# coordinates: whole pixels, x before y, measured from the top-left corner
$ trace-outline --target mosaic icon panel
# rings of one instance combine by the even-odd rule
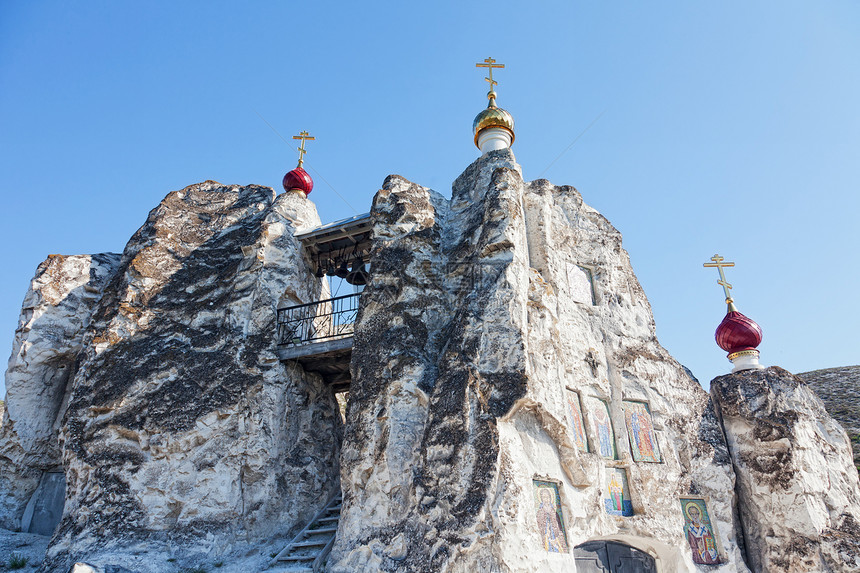
[[[720,563],[715,532],[711,523],[705,500],[700,498],[679,498],[685,519],[684,532],[692,553],[694,564],[712,565]]]
[[[578,393],[569,389],[565,389],[565,394],[567,410],[571,425],[574,442],[579,450],[583,452],[588,452],[587,438],[584,427],[581,403],[580,397]]]
[[[609,515],[622,516],[630,516],[634,515],[627,476],[626,470],[619,468],[607,468],[607,476],[606,491],[604,501],[605,510]]]
[[[615,442],[615,437],[610,415],[608,405],[604,400],[589,396],[586,400],[589,414],[593,427],[594,435],[597,436],[597,446],[598,452],[603,458],[612,460],[617,459],[617,454]]]
[[[562,553],[568,553],[568,548],[561,502],[558,490],[558,483],[542,480],[533,480],[533,494],[535,509],[535,515],[543,549],[549,552]]]
[[[623,406],[628,434],[633,460],[639,462],[648,462],[657,463],[662,462],[655,434],[651,414],[648,406],[645,402],[629,401],[623,401]]]

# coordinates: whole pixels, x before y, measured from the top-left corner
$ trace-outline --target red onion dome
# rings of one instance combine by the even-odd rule
[[[731,355],[738,352],[750,350],[754,350],[762,341],[762,330],[758,324],[738,311],[732,311],[727,313],[725,317],[716,330],[715,334],[716,344]]]
[[[310,175],[301,167],[297,167],[285,175],[283,179],[283,186],[286,191],[301,191],[308,195],[310,194],[313,188],[313,181]]]

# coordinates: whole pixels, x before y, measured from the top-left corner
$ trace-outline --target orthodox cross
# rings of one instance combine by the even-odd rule
[[[485,63],[476,63],[476,67],[481,67],[488,68],[489,73],[489,77],[483,78],[490,83],[490,93],[494,92],[494,86],[497,85],[497,82],[493,80],[492,71],[494,68],[499,69],[506,67],[504,64],[497,64],[493,58],[489,57],[483,61]]]
[[[597,377],[598,367],[598,362],[595,356],[595,350],[592,348],[590,348],[586,355],[585,359],[584,359],[586,363],[590,366],[593,376]]]
[[[304,154],[308,153],[304,148],[306,140],[315,140],[315,137],[309,135],[308,131],[303,131],[297,136],[293,136],[293,140],[301,140],[301,147],[297,148],[300,154],[299,162],[298,163],[298,167],[302,167]]]
[[[721,278],[717,283],[723,287],[726,298],[726,303],[732,303],[733,301],[729,291],[733,286],[727,282],[722,268],[729,267],[735,267],[735,262],[725,262],[723,257],[716,254],[710,259],[713,263],[704,263],[703,267],[717,267]]]

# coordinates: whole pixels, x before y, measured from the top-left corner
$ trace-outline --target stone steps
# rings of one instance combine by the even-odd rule
[[[277,554],[266,569],[266,573],[314,573],[321,570],[334,542],[340,516],[341,498],[339,494],[328,501],[325,507],[315,515],[286,547]]]

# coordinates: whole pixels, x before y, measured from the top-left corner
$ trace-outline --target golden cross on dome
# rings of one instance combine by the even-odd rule
[[[499,82],[493,81],[492,71],[494,68],[499,69],[506,67],[504,64],[497,64],[493,58],[489,57],[483,61],[485,63],[476,63],[476,67],[481,67],[488,68],[489,73],[489,77],[483,78],[490,83],[490,93],[494,93],[494,87]]]
[[[306,140],[315,140],[315,137],[309,135],[308,131],[303,131],[297,136],[293,136],[293,140],[301,140],[301,147],[297,148],[300,154],[299,162],[298,163],[298,167],[302,167],[303,163],[303,157],[307,152],[304,147]]]
[[[723,287],[726,298],[726,303],[730,305],[733,301],[729,291],[733,286],[727,282],[722,268],[729,267],[735,267],[735,262],[723,262],[724,258],[716,253],[711,259],[712,263],[704,263],[703,267],[717,267],[721,278],[717,283]]]

